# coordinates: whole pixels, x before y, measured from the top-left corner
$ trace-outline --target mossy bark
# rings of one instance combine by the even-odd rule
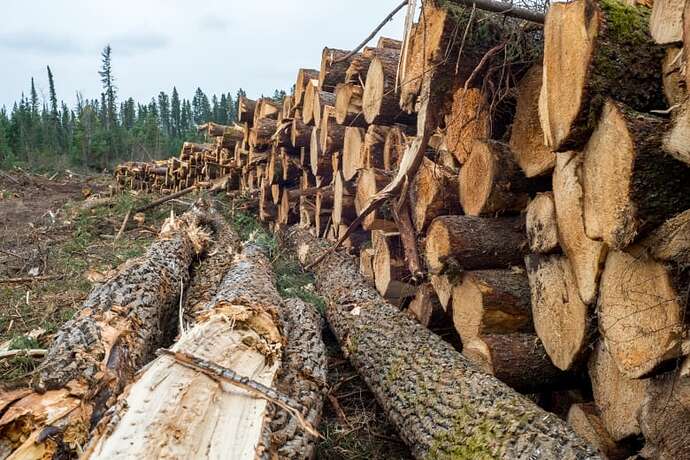
[[[416,458],[534,458],[589,459],[599,457],[557,417],[544,411],[494,378],[479,371],[447,343],[385,301],[359,274],[355,257],[336,252],[329,255],[314,267],[319,292],[328,300],[326,314],[329,324],[345,352],[376,397],[391,421],[396,427]],[[302,261],[311,261],[329,246],[326,242],[315,239],[305,229],[293,228],[285,236],[286,244],[296,250]]]

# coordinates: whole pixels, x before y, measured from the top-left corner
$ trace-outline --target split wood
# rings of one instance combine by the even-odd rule
[[[294,416],[308,433],[318,438],[324,438],[318,431],[304,416],[305,409],[303,405],[288,396],[249,378],[238,374],[232,370],[212,362],[191,354],[182,352],[176,352],[165,349],[158,349],[157,354],[164,355],[172,357],[175,361],[184,366],[202,373],[215,380],[220,380],[228,382],[241,388],[257,396],[265,399],[279,406]]]

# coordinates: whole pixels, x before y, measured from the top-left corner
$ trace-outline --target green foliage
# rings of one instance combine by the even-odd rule
[[[19,335],[10,341],[9,350],[26,349],[36,349],[41,348],[40,343],[34,338],[23,335]]]

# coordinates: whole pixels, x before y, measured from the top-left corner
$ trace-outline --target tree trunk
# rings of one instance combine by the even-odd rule
[[[345,131],[345,127],[336,123],[334,115],[335,109],[331,106],[325,106],[324,113],[320,125],[320,146],[325,155],[331,155],[337,151],[342,151]]]
[[[404,262],[403,251],[399,233],[389,233],[379,232],[376,238],[372,238],[374,252],[373,265],[375,276],[375,284],[378,291],[384,298],[391,299],[396,303],[401,299],[412,296],[415,289],[409,282],[411,275]]]
[[[445,133],[446,144],[449,150],[461,165],[469,159],[475,140],[485,140],[490,137],[491,127],[488,104],[480,89],[474,88],[464,89],[463,85],[459,85],[453,93],[451,107],[445,121],[446,128]]]
[[[362,97],[364,89],[359,84],[351,83],[340,83],[336,89],[336,100],[335,104],[336,112],[336,119],[337,123],[348,126],[366,127],[367,123],[362,112]]]
[[[579,295],[584,303],[591,304],[596,298],[600,272],[606,256],[607,247],[604,243],[588,238],[585,232],[585,225],[583,213],[583,190],[580,182],[582,157],[574,152],[567,152],[558,154],[553,179],[553,190],[559,236],[559,243],[571,264],[578,288]]]
[[[364,167],[363,145],[366,131],[362,128],[348,126],[345,128],[343,144],[342,167],[343,178],[348,181],[352,180],[356,175],[358,170]]]
[[[524,230],[524,219],[515,217],[495,218],[487,218],[467,216],[441,216],[433,220],[427,233],[425,253],[429,271],[433,274],[439,274],[445,271],[452,273],[461,269],[468,270],[495,268],[508,268],[514,265],[522,265],[527,246]]]
[[[600,284],[600,292],[597,306],[599,314],[599,329],[613,359],[621,372],[631,378],[639,378],[649,374],[665,362],[680,355],[685,321],[685,299],[687,284],[686,276],[677,274],[676,270],[649,259],[638,252],[629,253],[617,251],[611,251],[608,256]]]
[[[573,375],[557,369],[551,362],[538,337],[532,334],[524,333],[512,333],[499,335],[482,335],[464,343],[462,354],[478,368],[495,377],[512,388],[523,393],[533,393],[571,386],[577,382]]]
[[[319,71],[315,69],[308,69],[300,68],[298,72],[295,85],[294,96],[294,101],[293,101],[295,108],[299,108],[303,107],[303,98],[307,87],[312,80],[317,80],[317,84],[318,86]]]
[[[539,96],[542,85],[543,67],[539,64],[532,67],[520,81],[517,87],[517,106],[510,134],[509,146],[514,155],[517,162],[522,169],[526,177],[533,177],[549,173],[554,168],[556,156],[549,148],[544,145],[544,136],[539,119]]]
[[[353,257],[342,253],[334,252],[328,254],[315,268],[317,288],[328,301],[326,313],[329,324],[347,355],[374,394],[390,420],[396,427],[416,458],[462,457],[547,458],[598,458],[557,416],[547,413],[494,378],[478,371],[448,344],[388,303],[360,276]],[[292,229],[286,239],[296,250],[302,262],[311,261],[329,246],[314,240],[304,230]]]
[[[547,146],[556,151],[564,151],[581,147],[588,139],[594,127],[593,121],[598,118],[605,97],[610,97],[635,109],[644,112],[665,107],[663,96],[659,66],[663,57],[663,50],[655,45],[647,32],[649,25],[649,9],[642,6],[628,6],[614,0],[578,0],[568,3],[560,3],[549,9],[544,28],[544,77],[540,99],[540,118]]]
[[[384,166],[383,153],[386,136],[390,129],[388,126],[385,126],[372,124],[368,128],[365,135],[362,153],[364,165],[365,168],[375,168],[383,170]]]
[[[456,212],[458,200],[458,176],[450,170],[424,157],[417,173],[412,178],[409,188],[409,196],[412,216],[415,228],[419,233],[423,232],[433,219],[439,216]]]
[[[598,341],[596,345],[588,364],[594,399],[601,413],[601,417],[605,427],[615,441],[619,441],[630,436],[639,435],[641,431],[636,416],[642,404],[649,381],[628,378],[619,372],[616,365],[602,341]]]
[[[532,313],[534,328],[542,342],[547,353],[556,367],[563,370],[574,369],[579,364],[587,348],[590,331],[590,315],[587,307],[580,298],[571,266],[564,256],[554,255],[550,256],[530,255],[525,260],[531,293]]]
[[[527,207],[526,214],[526,228],[530,249],[534,253],[545,254],[557,251],[560,249],[558,241],[558,229],[554,199],[552,192],[543,192],[538,194],[532,199]]]
[[[358,215],[365,209],[370,199],[386,186],[390,182],[391,177],[381,170],[373,169],[364,169],[360,171],[356,189],[355,202],[356,211]],[[362,227],[367,230],[397,231],[397,227],[391,215],[387,215],[385,209],[379,208],[365,217],[362,222]]]
[[[200,207],[165,222],[157,239],[143,256],[128,261],[120,266],[117,273],[93,289],[84,303],[82,311],[58,330],[38,371],[38,392],[24,391],[10,398],[3,393],[3,415],[0,421],[0,432],[5,456],[14,451],[14,458],[52,458],[58,451],[75,453],[86,443],[90,430],[116,401],[119,395],[134,378],[137,370],[151,359],[156,349],[168,338],[177,315],[178,299],[182,288],[189,280],[189,268],[195,257],[205,246],[208,237],[198,225],[209,218]],[[48,425],[56,430],[49,437],[42,434]]]
[[[685,4],[684,0],[655,0],[649,22],[649,30],[652,37],[657,44],[664,45],[683,42],[683,12]]]
[[[464,272],[461,277],[459,283],[454,286],[452,294],[453,301],[452,310],[454,325],[464,344],[468,343],[477,337],[489,334],[505,334],[517,332],[529,332],[533,331],[529,284],[524,273],[515,272],[511,270],[479,270]]]
[[[414,123],[414,117],[401,109],[395,89],[396,78],[399,55],[380,55],[373,58],[367,72],[362,99],[362,109],[366,122],[372,124],[390,124],[395,123],[410,124]]]
[[[638,237],[670,217],[690,207],[690,184],[687,178],[690,169],[662,151],[662,134],[666,129],[666,124],[660,119],[634,112],[609,100],[604,107],[602,117],[585,149],[582,168],[585,226],[589,238],[601,239],[614,249],[623,249]]]
[[[601,418],[599,410],[594,403],[576,403],[571,406],[568,412],[567,421],[574,431],[598,450],[601,455],[610,460],[624,460],[634,455],[634,449],[625,443],[617,443],[611,436],[606,429]]]
[[[496,141],[475,141],[472,148],[472,153],[461,169],[459,183],[459,198],[465,214],[474,216],[481,215],[493,215],[499,212],[519,212],[523,210],[529,201],[528,191],[533,188],[515,161],[507,145]]]
[[[349,51],[325,47],[322,52],[318,86],[318,90],[333,92],[337,84],[345,81],[346,72],[351,62],[360,53],[356,53],[344,60],[340,60],[348,55]]]

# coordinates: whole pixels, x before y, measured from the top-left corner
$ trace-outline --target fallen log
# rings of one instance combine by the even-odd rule
[[[189,267],[197,253],[204,249],[208,236],[199,226],[204,210],[195,208],[179,218],[172,217],[164,223],[158,238],[140,258],[130,260],[119,267],[117,273],[93,289],[77,316],[59,329],[38,372],[37,392],[30,394],[8,406],[0,420],[0,435],[5,453],[13,452],[13,458],[50,458],[59,451],[76,453],[86,442],[90,431],[134,377],[136,371],[149,360],[170,333],[168,326],[178,316],[177,300],[182,288],[189,279]]]
[[[592,121],[598,118],[605,97],[610,97],[641,112],[665,108],[659,65],[663,57],[663,50],[655,45],[648,33],[650,10],[645,6],[628,5],[612,0],[578,0],[568,3],[558,3],[549,8],[544,29],[544,76],[539,104],[540,118],[546,145],[556,152],[580,148],[588,139],[594,127]]]
[[[482,456],[512,458],[598,458],[593,450],[582,441],[557,417],[544,411],[494,378],[479,371],[448,344],[388,303],[358,273],[357,263],[352,256],[336,252],[329,252],[315,268],[318,291],[327,299],[326,317],[343,349],[413,453],[416,458],[461,457],[476,458]],[[303,229],[293,228],[284,236],[288,246],[293,248],[305,265],[330,247],[327,243],[316,240]]]

